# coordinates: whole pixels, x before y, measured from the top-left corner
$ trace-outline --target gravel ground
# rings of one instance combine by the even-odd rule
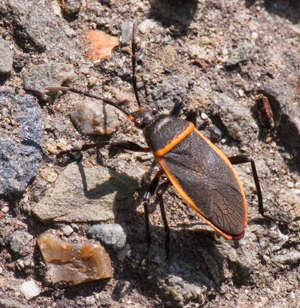
[[[54,0],[5,0],[0,3],[0,144],[0,307],[282,307],[300,307],[300,301],[300,176],[300,109],[299,105],[300,83],[300,3],[296,0],[186,0],[69,0],[64,3]],[[137,74],[139,93],[144,106],[156,106],[160,112],[168,112],[180,95],[184,103],[182,118],[194,107],[198,114],[197,127],[228,156],[249,155],[255,159],[262,187],[264,203],[270,215],[291,220],[288,224],[269,221],[258,213],[256,191],[250,166],[240,165],[235,167],[245,190],[248,206],[248,224],[244,238],[238,242],[227,241],[206,226],[172,188],[164,196],[166,211],[171,230],[171,261],[165,261],[163,224],[157,204],[152,200],[150,208],[152,239],[150,251],[146,249],[142,201],[149,180],[156,172],[152,154],[123,152],[105,146],[83,152],[82,162],[75,164],[56,155],[61,151],[93,142],[128,140],[145,144],[142,134],[125,116],[101,103],[74,93],[59,93],[49,96],[45,87],[69,86],[113,100],[131,112],[137,108],[131,85],[131,61],[130,32],[134,18],[137,22]],[[37,236],[49,230],[72,242],[99,241],[91,233],[100,220],[106,223],[114,223],[121,237],[113,247],[100,238],[112,260],[114,273],[112,278],[73,286],[63,283],[53,285],[47,276],[46,267],[36,243]],[[100,30],[111,36],[119,37],[122,42],[105,61],[97,62],[87,57],[89,45],[85,35],[92,30]],[[273,114],[274,126],[260,118],[254,96],[260,94],[268,98]],[[90,123],[78,120],[83,111],[94,109],[82,117]],[[105,211],[100,213],[99,204],[105,204]],[[101,118],[95,125],[94,113]]]

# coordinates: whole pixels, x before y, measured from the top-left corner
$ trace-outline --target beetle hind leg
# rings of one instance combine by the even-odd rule
[[[261,189],[257,172],[255,163],[253,158],[248,156],[235,156],[233,157],[228,157],[228,158],[232,165],[239,164],[247,163],[251,163],[252,171],[255,184],[258,198],[258,205],[259,213],[264,217],[272,221],[275,221],[284,223],[288,223],[289,222],[286,218],[277,219],[265,213],[265,210],[263,205],[263,201]]]

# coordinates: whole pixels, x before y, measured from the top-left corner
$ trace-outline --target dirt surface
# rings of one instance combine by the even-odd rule
[[[24,1],[4,0],[0,5],[0,50],[5,57],[0,61],[1,105],[1,142],[9,141],[0,151],[2,173],[13,167],[7,163],[14,154],[33,160],[33,166],[40,162],[39,170],[23,171],[26,175],[1,189],[0,220],[0,307],[300,307],[300,221],[300,117],[299,97],[300,89],[300,3],[296,0],[219,0],[182,1],[178,0],[107,0],[65,1],[65,8],[61,10],[61,1],[29,0]],[[115,174],[129,177],[138,186],[131,207],[114,209],[115,218],[107,221],[120,224],[127,233],[127,252],[123,257],[113,249],[106,247],[113,263],[114,273],[111,279],[72,286],[63,283],[54,285],[47,278],[45,265],[35,240],[40,234],[49,229],[74,242],[87,241],[87,229],[96,222],[89,221],[55,222],[44,224],[33,214],[35,208],[67,167],[69,161],[60,162],[56,155],[59,151],[89,143],[113,140],[129,140],[145,145],[142,134],[123,114],[107,111],[108,123],[114,117],[112,133],[108,135],[83,134],[70,118],[77,105],[88,99],[74,93],[59,93],[49,96],[44,87],[66,85],[111,99],[127,110],[132,111],[137,108],[131,84],[131,45],[127,34],[134,19],[137,23],[137,76],[139,92],[143,106],[157,107],[159,111],[167,113],[179,97],[184,101],[183,118],[192,107],[198,112],[197,127],[228,156],[249,155],[255,159],[265,204],[269,214],[280,219],[289,219],[289,223],[274,222],[262,217],[257,210],[257,196],[250,165],[240,165],[235,167],[245,190],[248,206],[248,224],[244,238],[238,242],[227,241],[203,223],[172,187],[164,196],[168,221],[171,227],[171,261],[165,262],[164,231],[158,205],[152,199],[150,208],[151,218],[152,243],[149,253],[146,247],[142,200],[150,179],[156,171],[151,155],[112,150],[105,146],[85,151],[81,163],[86,168],[97,169],[99,165],[113,169]],[[87,58],[88,44],[85,38],[88,30],[102,30],[109,35],[122,38],[123,46],[116,47],[109,58],[98,63]],[[43,130],[28,118],[32,131],[41,130],[44,136],[44,149],[32,137],[40,134],[19,135],[20,111],[26,118],[26,109],[14,109],[14,94],[19,102],[36,101],[37,115],[43,121]],[[260,120],[254,98],[259,94],[266,96],[273,111],[274,127],[264,127]],[[33,279],[41,291],[33,299],[25,299],[20,285]],[[20,153],[16,149],[26,139],[35,148],[33,159],[24,147]],[[63,232],[67,223],[74,230],[70,236]]]

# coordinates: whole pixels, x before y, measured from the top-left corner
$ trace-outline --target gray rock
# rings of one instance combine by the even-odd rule
[[[13,57],[13,52],[10,48],[10,44],[9,41],[4,40],[1,36],[0,38],[0,55],[1,53],[0,62],[0,75],[3,74],[8,74],[10,73],[12,69]]]
[[[165,281],[161,281],[161,286],[165,291],[167,293],[175,299],[173,300],[179,301],[177,302],[183,303],[190,300],[196,301],[200,304],[198,305],[203,305],[205,301],[204,299],[203,292],[204,294],[206,290],[206,286],[202,287],[195,284],[189,283],[184,280],[180,277],[174,275],[170,275]]]
[[[231,52],[229,59],[226,61],[226,65],[227,67],[231,67],[236,65],[240,63],[246,62],[249,58],[251,54],[252,50],[254,46],[252,43],[245,43],[241,45],[236,49],[233,49]]]
[[[99,221],[113,221],[120,212],[120,210],[125,211],[134,201],[133,195],[138,186],[136,181],[124,174],[118,174],[111,170],[103,167],[91,168],[85,168],[79,164],[70,164],[61,174],[57,180],[53,189],[49,190],[44,197],[32,211],[43,222],[57,221],[76,222]]]
[[[289,87],[275,80],[271,80],[266,86],[264,90],[269,98],[271,106],[273,110],[275,123],[277,127],[277,135],[288,151],[294,153],[299,159],[300,153],[300,119],[299,115],[300,111],[299,105],[294,103],[298,100],[298,95],[293,87]]]
[[[276,263],[285,264],[298,264],[300,260],[300,252],[297,250],[293,249],[291,250],[283,249],[278,255],[272,256],[271,255],[271,260]]]
[[[17,254],[21,255],[25,254],[27,249],[30,244],[30,243],[33,238],[34,237],[25,230],[17,230],[17,231],[10,233],[7,239],[8,242],[12,251]]]
[[[87,233],[91,238],[100,240],[101,241],[107,245],[110,245],[117,251],[124,247],[126,243],[126,234],[123,228],[118,224],[98,224],[100,225],[95,225],[90,228]]]
[[[244,106],[238,103],[233,99],[225,94],[221,94],[215,93],[214,105],[216,108],[215,114],[219,117],[223,124],[226,128],[228,133],[233,140],[239,141],[246,145],[250,140],[255,140],[258,132],[258,127],[252,117],[250,110]]]
[[[0,195],[10,196],[14,194],[19,194],[23,192],[28,184],[36,174],[42,157],[43,149],[43,141],[42,118],[41,111],[34,98],[30,95],[20,96],[7,89],[0,89],[0,121],[2,125],[0,133]]]
[[[14,24],[18,27],[15,33],[16,41],[25,49],[36,49],[42,51],[53,48],[61,41],[64,39],[64,32],[61,31],[60,24],[58,17],[55,15],[50,2],[46,1],[41,2],[40,0],[26,0],[22,1],[14,0],[7,0],[4,5],[0,5],[0,11],[4,13],[8,9]]]
[[[63,10],[65,14],[71,15],[75,14],[79,12],[82,4],[82,0],[65,0],[65,6]]]
[[[45,99],[46,97],[46,91],[45,87],[54,87],[61,86],[62,83],[69,81],[74,77],[74,72],[73,65],[58,63],[50,64],[35,65],[31,67],[26,69],[23,74],[24,89],[29,90],[35,92],[39,96]]]

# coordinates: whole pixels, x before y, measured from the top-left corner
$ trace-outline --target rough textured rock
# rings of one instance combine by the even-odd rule
[[[72,65],[68,65],[61,63],[55,63],[49,64],[36,65],[30,68],[27,68],[23,73],[24,88],[27,90],[32,91],[37,95],[43,98],[46,98],[46,91],[45,87],[59,87],[64,83],[70,81],[74,76],[74,70]]]
[[[37,172],[43,151],[43,133],[42,114],[39,106],[33,96],[29,95],[21,96],[17,95],[10,90],[1,88],[0,91],[0,120],[1,124],[0,139],[0,194],[8,197],[17,194],[23,193],[29,182],[33,179]]]
[[[108,105],[98,101],[85,99],[83,102],[76,104],[75,109],[70,115],[72,120],[78,129],[84,134],[89,134],[108,135],[114,133],[118,129],[120,125],[120,121],[119,114],[114,107]]]
[[[103,221],[111,221],[115,220],[118,214],[118,209],[123,211],[132,205],[134,192],[137,187],[136,182],[126,175],[117,174],[111,170],[103,167],[89,168],[85,168],[81,165],[74,164],[70,164],[64,171],[57,180],[53,189],[49,190],[44,197],[33,210],[33,213],[43,222],[59,221],[74,222]]]
[[[10,73],[12,69],[13,59],[13,52],[10,48],[10,42],[5,40],[1,37],[0,38],[0,54],[2,55],[0,59],[0,75]]]
[[[120,225],[116,224],[103,224],[99,225],[95,225],[90,228],[87,233],[91,238],[100,240],[107,245],[110,245],[117,251],[121,249],[125,246],[126,242],[126,234],[122,227]]]

